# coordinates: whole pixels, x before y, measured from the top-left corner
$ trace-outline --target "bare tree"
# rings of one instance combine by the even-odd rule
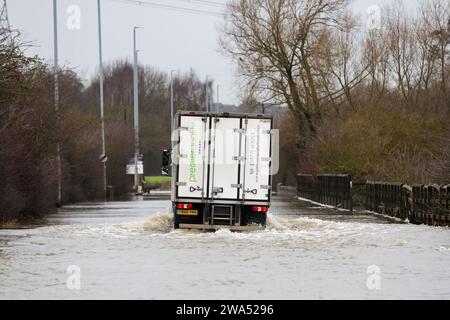
[[[369,66],[367,62],[363,60],[364,50],[360,49],[363,45],[357,18],[348,11],[342,18],[339,27],[329,30],[326,41],[323,41],[324,48],[321,55],[317,55],[314,60],[318,61],[317,69],[321,76],[322,81],[321,86],[326,90],[326,94],[335,107],[339,114],[339,105],[345,102],[353,109],[357,108],[352,93],[352,89],[363,81],[368,76]]]
[[[348,4],[348,0],[236,0],[229,5],[220,43],[225,53],[235,60],[239,66],[241,76],[252,91],[258,93],[258,100],[265,102],[270,101],[285,102],[303,126],[303,130],[315,134],[317,130],[317,120],[321,118],[321,107],[333,97],[338,96],[353,82],[349,78],[344,86],[336,87],[328,86],[324,88],[324,83],[329,80],[324,80],[323,63],[317,58],[326,54],[324,50],[326,42],[330,40],[328,36],[329,29],[339,26]]]
[[[372,105],[379,103],[383,99],[387,89],[389,80],[389,53],[387,49],[387,45],[385,40],[386,32],[384,29],[374,29],[367,31],[364,37],[363,52],[362,60],[364,65],[367,67],[368,76],[365,82],[368,87],[369,98]]]
[[[386,25],[383,38],[387,40],[387,45],[389,56],[390,77],[395,83],[402,97],[404,106],[413,107],[418,107],[422,106],[424,110],[433,108],[434,113],[442,106],[448,110],[450,105],[448,83],[449,79],[448,56],[447,50],[449,38],[449,33],[447,27],[449,15],[449,0],[432,0],[423,2],[416,15],[407,12],[401,0],[385,9]]]
[[[410,106],[416,102],[413,100],[414,94],[414,63],[417,56],[415,36],[413,30],[414,20],[408,14],[401,1],[397,1],[391,6],[387,7],[385,11],[387,32],[386,35],[387,46],[390,56],[390,62],[389,67],[398,89],[402,96],[405,105]]]
[[[192,69],[190,72],[181,75],[175,78],[174,85],[174,93],[175,105],[178,110],[191,111],[205,110],[206,92],[206,86],[208,86],[211,93],[213,85],[213,82],[210,80],[206,83],[200,80],[196,74]]]
[[[426,0],[428,1],[423,1],[420,12],[423,25],[429,32],[428,45],[430,53],[436,60],[437,75],[438,75],[437,79],[447,112],[450,114],[450,98],[449,77],[450,75],[448,47],[450,43],[449,25],[450,13],[450,0]]]

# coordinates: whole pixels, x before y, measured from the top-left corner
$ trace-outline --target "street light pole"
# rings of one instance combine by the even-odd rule
[[[107,166],[105,134],[105,129],[104,106],[104,73],[103,66],[102,43],[102,31],[101,8],[101,0],[98,0],[97,4],[98,6],[98,29],[99,51],[99,70],[100,84],[99,82],[100,90],[100,112],[101,120],[102,150],[102,154],[100,159],[103,163],[103,190],[105,201],[107,197]]]
[[[136,194],[140,194],[140,186],[138,166],[138,159],[140,154],[139,131],[139,89],[138,66],[138,52],[136,46],[136,32],[139,27],[134,27],[133,31],[134,65],[134,75],[133,79],[134,97],[134,117],[135,139],[135,184]]]
[[[208,76],[206,76],[205,89],[205,106],[206,112],[209,112],[210,111],[209,104],[209,89],[208,80],[209,82]]]
[[[218,83],[217,88],[217,97],[216,106],[216,110],[217,112],[221,111],[219,109],[220,93],[220,86]]]
[[[173,134],[174,126],[174,87],[173,89],[174,84],[174,80],[173,73],[177,70],[171,70],[171,86],[170,84],[171,90],[170,94],[171,96],[171,135]]]
[[[57,145],[56,149],[57,175],[57,206],[62,206],[62,183],[61,178],[62,174],[61,169],[61,156],[60,133],[60,111],[59,105],[60,101],[59,90],[59,72],[58,49],[58,29],[57,6],[57,0],[53,0],[53,4],[54,42],[54,104],[56,119],[56,137]]]

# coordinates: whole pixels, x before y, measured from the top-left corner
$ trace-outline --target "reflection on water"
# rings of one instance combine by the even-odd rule
[[[234,233],[224,230],[209,232],[173,230],[169,199],[156,196],[144,201],[84,204],[65,207],[58,214],[50,216],[46,226],[24,230],[0,230],[0,299],[10,298],[17,299],[35,298],[42,299],[213,299],[307,299],[328,298],[332,299],[365,298],[369,299],[450,298],[450,281],[448,275],[450,259],[450,233],[449,229],[401,224],[391,224],[368,215],[350,215],[344,212],[337,216],[323,209],[301,208],[293,199],[279,199],[275,202],[265,231],[246,233]],[[382,290],[373,292],[367,288],[367,267],[377,265],[381,270]],[[70,291],[66,286],[67,268],[73,264],[81,268],[81,290]]]

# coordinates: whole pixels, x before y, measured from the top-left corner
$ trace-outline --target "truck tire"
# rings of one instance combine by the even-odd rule
[[[180,228],[180,223],[178,217],[178,215],[176,214],[174,214],[174,229],[177,230]]]

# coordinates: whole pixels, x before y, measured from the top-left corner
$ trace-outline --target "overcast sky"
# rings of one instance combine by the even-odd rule
[[[235,66],[218,51],[218,29],[223,21],[221,17],[203,14],[194,14],[130,4],[125,0],[102,0],[103,38],[104,61],[108,62],[117,58],[128,58],[131,62],[132,52],[132,26],[140,26],[144,28],[138,32],[138,48],[143,51],[140,55],[140,62],[153,66],[162,71],[178,70],[185,73],[192,68],[203,78],[208,75],[220,85],[220,99],[222,103],[238,104],[239,87],[235,84]],[[87,84],[98,65],[97,8],[97,0],[58,0],[60,62],[65,65],[75,69]],[[22,31],[26,40],[33,41],[35,47],[29,53],[37,54],[51,62],[53,58],[53,35],[52,0],[7,0],[10,22],[13,27]],[[220,12],[223,7],[212,3],[225,4],[226,0],[142,0],[149,2],[216,12]],[[354,0],[352,5],[355,11],[365,19],[367,8],[372,5],[383,5],[390,2],[389,0]],[[73,24],[68,28],[66,23],[75,21],[69,19],[75,12],[67,13],[74,5],[80,8],[81,25],[79,29]],[[407,0],[408,6],[415,6],[417,0]]]

